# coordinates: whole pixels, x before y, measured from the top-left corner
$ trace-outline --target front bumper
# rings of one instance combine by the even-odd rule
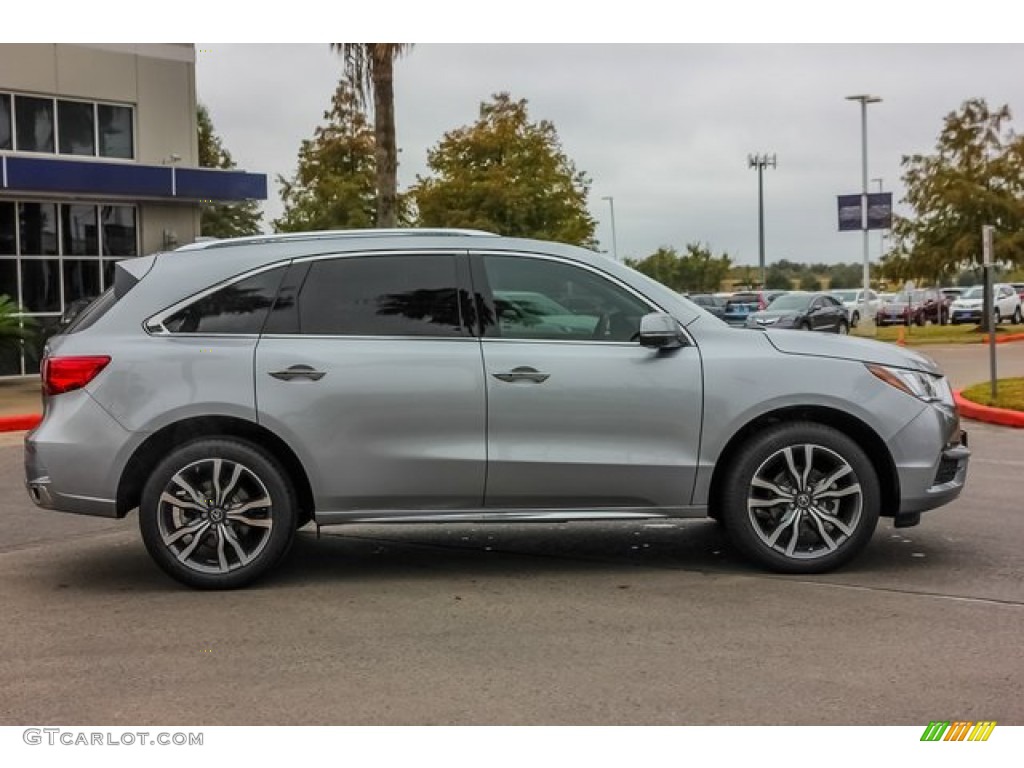
[[[955,308],[951,311],[950,318],[952,322],[977,322],[981,320],[982,315],[982,311],[980,308],[976,309],[963,309]]]
[[[960,427],[958,414],[954,409],[932,406],[925,409],[889,442],[897,471],[900,490],[900,502],[896,517],[910,516],[942,506],[955,500],[961,493],[965,484],[970,455],[967,445],[967,434]],[[941,446],[937,452],[934,446]]]

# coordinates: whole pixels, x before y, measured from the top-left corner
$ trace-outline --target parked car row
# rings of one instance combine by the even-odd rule
[[[950,287],[908,289],[892,294],[860,289],[846,289],[822,292],[768,290],[744,291],[731,294],[696,294],[687,296],[691,301],[732,326],[754,328],[769,326],[846,333],[857,326],[865,309],[879,326],[904,325],[979,323],[982,315],[983,287],[976,286],[968,288]],[[1010,321],[1016,325],[1024,321],[1024,283],[998,283],[993,286],[995,307],[993,311],[996,322]]]

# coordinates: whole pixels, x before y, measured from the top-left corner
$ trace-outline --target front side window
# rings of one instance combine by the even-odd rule
[[[286,268],[278,267],[246,278],[224,287],[196,301],[167,318],[162,324],[172,333],[223,334],[257,334],[261,332],[268,313],[274,301]]]
[[[503,256],[484,256],[483,260],[487,281],[493,296],[496,320],[485,328],[486,336],[532,340],[553,340],[574,341],[587,340],[629,342],[638,337],[641,318],[652,310],[647,304],[623,288],[589,270],[560,262],[543,259]]]
[[[302,334],[323,335],[395,336],[431,336],[454,337],[466,335],[460,312],[459,288],[455,256],[444,254],[423,254],[341,258],[313,261],[298,297],[297,327],[289,330]]]

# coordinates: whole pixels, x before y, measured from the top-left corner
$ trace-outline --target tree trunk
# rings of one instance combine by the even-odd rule
[[[374,101],[374,121],[376,144],[375,156],[376,160],[377,198],[376,225],[380,228],[393,228],[397,226],[397,158],[396,131],[394,111],[393,76],[394,58],[389,51],[385,50],[372,56]],[[385,44],[378,45],[386,48]]]

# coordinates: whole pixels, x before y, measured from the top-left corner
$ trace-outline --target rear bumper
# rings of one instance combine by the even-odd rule
[[[131,436],[83,390],[63,394],[49,400],[43,422],[25,436],[24,448],[25,485],[30,499],[41,508],[104,517],[117,517],[116,495],[121,466],[120,456]]]

